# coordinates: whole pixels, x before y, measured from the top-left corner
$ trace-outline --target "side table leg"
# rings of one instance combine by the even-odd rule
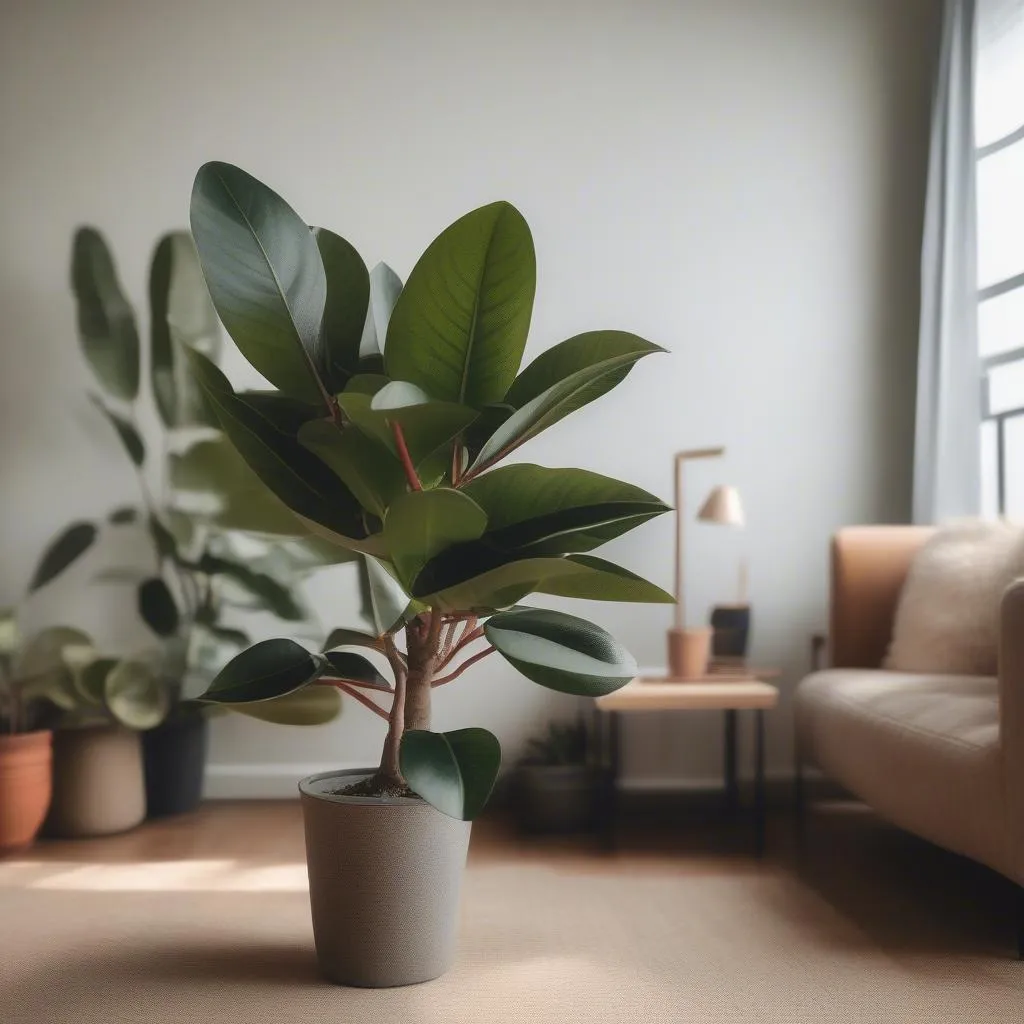
[[[755,734],[755,782],[754,805],[755,833],[755,855],[759,858],[763,856],[765,843],[766,795],[765,790],[764,739],[764,713],[762,709],[756,709]]]
[[[621,714],[610,710],[607,714],[608,722],[607,745],[607,762],[605,770],[605,783],[602,804],[603,839],[605,848],[611,851],[615,846],[615,829],[617,809],[621,754]]]
[[[734,816],[738,808],[739,799],[737,769],[737,711],[733,709],[725,710],[724,767],[726,806],[729,817]]]

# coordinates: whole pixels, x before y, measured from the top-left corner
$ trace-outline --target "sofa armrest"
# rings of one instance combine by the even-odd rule
[[[1019,579],[1007,589],[1002,600],[1001,611],[999,666],[999,696],[1000,742],[1004,767],[1011,855],[1018,883],[1024,885],[1024,579]]]
[[[900,526],[861,526],[842,529],[833,536],[831,554],[830,664],[838,668],[880,668],[892,635],[893,621],[901,590],[914,556],[935,530],[930,527]]]

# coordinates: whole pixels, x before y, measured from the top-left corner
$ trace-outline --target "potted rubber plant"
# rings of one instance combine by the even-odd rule
[[[580,718],[570,722],[558,721],[548,723],[543,733],[530,739],[515,774],[515,793],[520,826],[526,832],[538,834],[584,831],[592,827],[595,823],[599,773],[590,762],[590,741],[585,721]]]
[[[498,739],[484,728],[431,731],[432,694],[496,652],[530,680],[557,691],[592,696],[613,691],[635,676],[636,661],[604,628],[568,613],[520,604],[530,593],[601,600],[672,602],[662,589],[589,551],[667,511],[667,505],[643,489],[582,469],[498,464],[538,433],[607,392],[658,346],[623,331],[593,331],[557,344],[520,371],[536,288],[535,248],[524,217],[507,202],[492,203],[457,220],[430,244],[403,285],[390,271],[370,273],[352,245],[326,228],[311,227],[279,195],[236,166],[210,162],[198,171],[191,198],[191,230],[213,303],[239,351],[277,390],[255,406],[200,352],[189,356],[223,430],[255,473],[311,529],[340,548],[362,554],[367,566],[375,628],[337,631],[323,654],[284,639],[259,642],[226,664],[202,698],[212,703],[257,703],[302,689],[335,689],[355,699],[385,724],[380,765],[313,776],[300,782],[314,933],[320,969],[335,982],[368,986],[404,985],[441,975],[454,956],[458,898],[472,820],[485,805],[501,764]],[[365,371],[367,307],[380,351],[377,370]]]
[[[229,656],[251,643],[249,634],[230,618],[240,609],[268,612],[296,631],[323,638],[314,613],[298,597],[303,576],[332,562],[352,560],[353,554],[315,539],[264,486],[217,429],[218,421],[195,383],[184,353],[189,348],[217,361],[222,347],[219,324],[207,292],[189,233],[172,231],[159,238],[149,266],[149,344],[141,345],[136,312],[121,286],[112,250],[94,226],[77,229],[72,244],[71,275],[81,348],[101,390],[89,397],[110,422],[137,477],[140,501],[111,511],[108,526],[144,529],[151,550],[150,565],[105,570],[101,578],[134,586],[139,614],[153,635],[152,649],[132,661],[155,671],[162,685],[163,718],[142,735],[148,817],[191,811],[200,801],[208,741],[208,707],[192,700]],[[324,693],[293,696],[258,709],[261,718],[297,724],[317,724],[331,719],[340,708],[337,696]],[[141,363],[149,367],[149,396],[157,414],[155,428],[142,431]],[[76,530],[97,532],[97,523],[80,523]]]

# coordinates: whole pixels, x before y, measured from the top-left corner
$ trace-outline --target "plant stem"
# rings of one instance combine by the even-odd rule
[[[431,683],[432,687],[438,687],[457,678],[472,665],[495,651],[493,647],[488,648],[476,654],[468,659],[449,674],[435,679]]]
[[[332,685],[352,697],[379,716],[388,721],[391,717],[388,711],[383,708],[371,699],[360,692],[352,686],[341,680],[333,680],[326,684]]]
[[[390,423],[398,451],[399,457],[406,475],[410,488],[415,491],[422,491],[422,485],[417,474],[405,441],[401,426],[396,420]]]
[[[405,729],[405,711],[406,669],[398,655],[393,637],[387,636],[385,640],[385,651],[395,676],[395,693],[389,718],[389,729],[386,737],[378,774],[383,780],[398,785],[403,783],[400,767],[400,753],[401,739]]]

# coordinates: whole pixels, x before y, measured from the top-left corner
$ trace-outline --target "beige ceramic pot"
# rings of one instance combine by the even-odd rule
[[[27,847],[32,843],[44,820],[50,803],[52,788],[52,734],[48,731],[37,731],[29,733],[0,736],[0,854]]]
[[[460,894],[472,824],[448,817],[424,801],[413,798],[379,798],[336,796],[331,793],[372,774],[372,769],[316,774],[300,782],[314,935],[318,960],[322,973],[335,983],[364,987],[391,987],[427,981],[442,975],[455,958]]]
[[[142,751],[139,733],[120,727],[103,727],[59,730],[54,737],[53,781],[54,793],[45,829],[48,835],[66,838],[82,838],[123,832],[136,826],[145,818],[146,803]]]

